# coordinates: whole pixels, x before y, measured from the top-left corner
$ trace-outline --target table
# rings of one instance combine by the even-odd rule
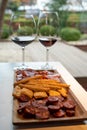
[[[12,94],[13,89],[14,73],[13,68],[20,63],[0,63],[0,130],[30,130],[28,129],[35,130],[54,130],[52,129],[57,130],[70,130],[68,129],[75,130],[73,129],[82,130],[87,130],[87,121],[84,121],[83,124],[77,124],[79,125],[74,124],[74,125],[69,123],[68,126],[64,125],[65,126],[54,126],[54,123],[53,126],[46,127],[40,128],[41,127],[37,128],[28,128],[30,127],[26,125],[26,126],[17,127],[13,126],[12,121],[12,105],[13,101]],[[60,75],[61,73],[63,78],[67,83],[71,84],[71,91],[72,89],[75,94],[76,94],[77,98],[81,101],[82,105],[87,112],[87,93],[82,87],[72,76],[65,68],[61,63],[57,62],[51,62],[50,64],[59,71]],[[42,63],[43,65],[43,62],[31,62],[27,64],[29,65],[29,67],[35,68],[39,69]]]
[[[50,48],[49,53],[49,61],[60,61],[64,66],[73,76],[77,78],[78,76],[78,78],[81,77],[79,78],[87,77],[87,52],[82,51],[79,49],[73,46],[68,45],[70,44],[65,44],[65,42],[59,40]],[[17,45],[12,42],[0,42],[0,61],[3,62],[20,62],[21,60],[21,50],[20,46]],[[45,47],[41,45],[38,41],[34,41],[36,42],[32,42],[32,44],[29,44],[25,50],[25,61],[32,61],[36,62],[45,61],[45,52],[46,54],[45,49]],[[83,44],[85,43],[82,43],[83,41],[80,42]]]

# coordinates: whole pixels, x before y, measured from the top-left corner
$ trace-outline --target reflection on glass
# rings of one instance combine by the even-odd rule
[[[25,15],[13,15],[11,19],[11,25],[13,33],[11,39],[15,44],[19,45],[22,49],[22,62],[21,66],[15,68],[18,69],[24,69],[28,67],[29,66],[25,65],[25,47],[34,41],[36,37],[36,23],[33,15],[29,15],[27,19]]]

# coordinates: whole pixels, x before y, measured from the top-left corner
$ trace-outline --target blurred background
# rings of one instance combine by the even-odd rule
[[[35,17],[37,23],[37,20],[40,10],[48,10],[57,11],[59,15],[59,30],[58,34],[61,39],[68,41],[80,40],[84,40],[87,39],[87,0],[72,0],[74,1],[68,0],[34,0],[0,0],[0,39],[9,39],[9,36],[10,34],[8,27],[11,15],[15,13],[19,14],[20,16],[20,13],[25,14],[25,17],[29,18],[28,17],[29,14],[33,14]],[[72,28],[76,29],[73,31],[79,31],[77,35],[78,38],[76,40],[75,37],[76,33],[73,32],[73,34],[72,39],[68,39],[66,35],[65,37],[66,32],[72,31],[71,28]],[[2,37],[1,35],[2,31],[3,33],[4,33]],[[5,34],[8,33],[9,33],[9,34]],[[5,30],[3,31],[1,30]],[[22,23],[22,20],[21,21]],[[62,32],[63,31],[65,32]],[[81,36],[78,36],[79,35]]]

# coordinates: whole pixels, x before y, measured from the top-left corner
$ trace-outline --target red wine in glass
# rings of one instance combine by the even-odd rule
[[[15,44],[19,45],[22,49],[22,65],[21,65],[17,67],[14,68],[17,69],[25,69],[29,67],[23,62],[25,62],[24,58],[25,58],[24,54],[25,56],[25,47],[27,46],[35,40],[37,34],[36,31],[36,22],[34,17],[32,13],[32,15],[29,14],[29,18],[26,18],[25,14],[20,13],[22,14],[18,15],[20,14],[14,14],[11,16],[10,23],[12,30],[12,35],[11,39]],[[29,21],[27,25],[26,22],[26,21]]]
[[[48,59],[49,54],[48,56],[49,52],[48,54],[49,50],[49,47],[53,46],[57,40],[56,38],[48,38],[44,37],[46,38],[39,38],[40,43],[44,46],[46,47],[46,62],[45,66],[42,67],[42,69],[46,69],[47,70],[52,68],[53,67],[49,66],[48,61],[49,57]]]
[[[43,46],[44,45],[45,47],[49,47],[53,45],[54,45],[57,40],[58,39],[52,38],[39,38],[39,40]]]
[[[19,36],[17,37],[13,37],[12,40],[14,42],[20,46],[23,47],[27,46],[29,44],[34,41],[35,37],[31,36]]]
[[[46,62],[44,66],[40,68],[47,70],[50,69],[52,69],[52,68],[49,64],[49,48],[55,44],[58,38],[58,13],[53,11],[42,10],[42,12],[41,10],[39,15],[38,22],[38,31],[39,41],[42,45],[46,47]]]
[[[25,69],[26,67],[24,64],[24,55],[25,47],[36,39],[35,38],[34,36],[15,36],[17,37],[13,37],[12,40],[13,42],[22,47],[22,55],[23,53],[22,58],[22,67],[21,65],[20,69]]]

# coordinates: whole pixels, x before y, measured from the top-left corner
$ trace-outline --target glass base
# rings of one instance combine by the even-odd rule
[[[44,70],[53,70],[53,67],[47,63],[46,64],[41,66],[41,69]]]
[[[22,65],[15,67],[14,66],[14,70],[24,70],[28,68],[28,66],[23,64]]]

